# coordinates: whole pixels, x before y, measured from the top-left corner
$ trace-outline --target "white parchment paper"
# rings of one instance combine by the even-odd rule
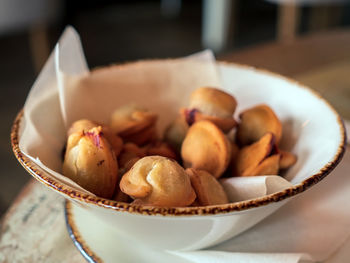
[[[292,184],[280,176],[273,175],[269,176],[264,176],[242,177],[234,177],[221,179],[220,181],[223,186],[225,191],[228,195],[229,201],[231,202],[235,202],[253,199],[278,192],[289,187],[293,186]]]

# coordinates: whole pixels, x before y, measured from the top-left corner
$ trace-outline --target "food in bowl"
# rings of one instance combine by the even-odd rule
[[[189,129],[183,142],[181,150],[181,156],[183,160],[183,163],[186,168],[193,168],[201,170],[205,170],[214,176],[215,178],[219,178],[224,172],[228,166],[230,160],[231,152],[230,142],[223,132],[213,123],[207,120],[205,121],[199,121],[194,123]]]
[[[122,178],[120,184],[120,189],[134,199],[133,203],[144,205],[176,207],[176,206],[181,207],[187,206],[193,203],[196,197],[196,195],[191,185],[190,178],[183,168],[174,160],[159,156],[149,156],[138,160],[126,174]]]
[[[236,99],[231,95],[225,92],[215,88],[205,87],[195,90],[191,95],[189,107],[181,110],[181,112],[184,116],[189,125],[197,121],[203,120],[207,120],[212,122],[225,132],[229,132],[236,124],[236,122],[233,117],[237,104]]]
[[[282,125],[276,114],[273,111],[268,105],[262,104],[246,110],[240,114],[240,124],[237,130],[237,142],[241,145],[247,145],[257,141],[268,132],[271,132],[275,137],[275,141],[277,145],[278,145],[282,136]]]
[[[275,146],[275,137],[273,133],[268,132],[258,140],[250,145],[243,147],[239,151],[235,160],[234,161],[234,167],[235,169],[234,174],[237,176],[245,176],[266,175],[270,175],[277,174],[279,169],[279,161],[280,155],[274,150]]]
[[[192,203],[192,205],[201,206],[216,205],[228,203],[228,198],[226,193],[223,187],[216,178],[206,171],[204,170],[200,170],[189,168],[185,171],[190,175],[191,183],[194,189],[197,196],[197,199],[195,203]]]
[[[84,119],[74,122],[68,131],[67,149],[63,166],[63,173],[83,187],[99,196],[126,202],[133,199],[132,204],[170,207],[203,206],[229,203],[226,193],[217,179],[225,174],[229,176],[239,176],[278,175],[280,168],[287,169],[296,162],[296,156],[289,152],[279,150],[278,144],[282,134],[282,126],[277,116],[268,105],[258,105],[241,113],[238,125],[233,116],[237,105],[236,99],[230,94],[215,88],[204,87],[196,90],[191,95],[189,107],[181,109],[178,117],[167,127],[163,141],[158,138],[156,131],[157,114],[134,104],[125,105],[113,111],[110,126],[100,125],[94,121]],[[230,140],[227,134],[234,132],[237,125],[237,135]]]
[[[142,145],[153,140],[156,136],[156,130],[155,125],[157,118],[156,114],[133,104],[128,104],[121,107],[114,111],[111,117],[111,123],[110,125],[112,130],[115,134],[120,136],[124,141],[136,143],[138,145]]]
[[[107,140],[103,134],[101,125],[86,131],[75,132],[70,135],[69,134],[63,166],[63,173],[81,186],[99,196],[107,198],[111,198],[115,190],[115,186],[118,179],[118,164],[116,160],[115,153]]]

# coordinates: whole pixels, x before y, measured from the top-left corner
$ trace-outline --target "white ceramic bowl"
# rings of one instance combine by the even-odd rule
[[[345,130],[340,117],[330,105],[316,93],[294,81],[275,74],[245,66],[226,63],[218,63],[218,67],[221,74],[224,89],[235,96],[239,104],[237,112],[260,103],[266,103],[272,107],[282,121],[284,132],[282,140],[282,147],[290,150],[298,156],[298,162],[287,173],[284,177],[293,183],[293,187],[284,190],[264,197],[230,204],[204,207],[168,208],[135,206],[92,196],[73,190],[68,186],[56,180],[37,166],[22,154],[18,147],[19,131],[23,115],[19,114],[13,126],[12,135],[13,149],[17,158],[28,172],[51,189],[63,195],[84,209],[84,218],[88,215],[102,219],[100,224],[108,224],[111,230],[108,234],[108,240],[113,240],[114,236],[125,235],[139,242],[161,249],[199,249],[217,244],[234,236],[249,228],[279,208],[294,196],[301,193],[324,178],[340,161],[345,150]],[[131,76],[140,71],[151,75],[153,70],[173,62],[169,60],[159,61],[155,60],[128,64],[107,69],[98,69],[92,75],[95,84],[107,74],[114,74],[121,69],[125,74]],[[179,96],[168,98],[166,86],[155,76],[151,86],[157,92],[149,106],[160,104],[164,105],[163,98],[167,99],[167,105],[175,104],[185,98],[180,94],[189,94],[191,90],[178,91]],[[137,98],[142,101],[138,94],[140,90],[138,86],[131,83],[126,97],[121,96],[118,101],[126,101],[128,96]],[[148,91],[146,86],[142,93]]]

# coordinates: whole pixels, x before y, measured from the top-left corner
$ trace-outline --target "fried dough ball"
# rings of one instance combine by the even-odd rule
[[[118,190],[115,194],[114,193],[113,200],[120,202],[129,203],[132,201],[132,198],[128,196],[128,195],[124,193],[119,189]]]
[[[228,168],[227,170],[227,174],[228,176],[233,175],[235,174],[235,170],[236,162],[237,157],[240,150],[236,143],[231,142],[231,156]]]
[[[203,170],[196,170],[192,168],[189,168],[185,171],[190,175],[191,183],[196,193],[197,197],[196,201],[197,201],[196,205],[199,206],[216,205],[228,203],[228,199],[227,195],[222,186],[217,180],[214,176]]]
[[[103,125],[102,128],[102,132],[112,147],[115,153],[116,157],[118,157],[122,149],[123,145],[123,141],[119,136],[114,134],[110,128],[109,126]]]
[[[126,142],[131,142],[136,144],[140,146],[142,146],[146,144],[157,140],[157,132],[156,127],[155,125],[151,125],[136,133],[134,133],[122,136],[123,140]]]
[[[214,116],[207,115],[202,113],[196,109],[188,109],[184,108],[180,109],[180,115],[185,119],[189,126],[196,122],[204,120],[207,120],[213,123],[217,126],[224,132],[229,132],[232,128],[236,126],[236,121],[232,118],[222,118]]]
[[[177,160],[177,156],[173,149],[172,149],[168,143],[161,141],[157,141],[155,142],[150,144],[145,147],[147,157],[148,156],[157,155]]]
[[[235,98],[231,95],[221,90],[215,88],[205,87],[201,87],[203,88],[196,89],[191,95],[189,107],[191,109],[198,109],[202,113],[207,115],[214,116],[222,118],[231,118],[236,108],[237,104]]]
[[[257,167],[250,172],[250,176],[263,175],[278,175],[279,169],[280,154],[276,154],[272,155],[263,160]]]
[[[237,140],[240,146],[248,145],[257,141],[268,132],[270,132],[274,134],[276,141],[277,146],[282,136],[282,125],[280,121],[274,112],[268,105],[262,104],[246,110],[239,115],[241,120],[238,126],[237,133]]]
[[[248,146],[243,147],[238,153],[235,163],[235,176],[247,176],[264,175],[268,174],[273,175],[277,175],[279,167],[279,154],[276,154],[269,157],[272,152],[275,142],[275,138],[273,134],[269,132],[264,135],[260,140]]]
[[[132,198],[123,192],[121,190],[119,185],[120,183],[120,181],[123,175],[119,173],[120,180],[117,183],[115,191],[112,199],[116,201],[121,202],[129,203],[133,201]],[[131,168],[134,163],[133,163],[128,170]]]
[[[280,169],[287,169],[294,165],[296,163],[297,159],[296,155],[295,155],[292,153],[285,151],[280,151],[280,156],[279,165]]]
[[[189,107],[185,109],[180,109],[180,114],[185,118],[189,125],[191,125],[195,122],[205,120],[211,121],[212,122],[225,132],[227,132],[233,128],[236,124],[236,122],[233,118],[233,114],[236,108],[237,103],[234,97],[227,93],[221,90],[214,88],[207,87],[203,87],[196,90],[191,94],[190,103]]]
[[[118,158],[119,167],[122,168],[126,168],[127,166],[127,170],[129,170],[133,164],[130,166],[131,161],[134,160],[133,163],[135,163],[135,158],[136,160],[136,161],[141,158],[146,156],[146,150],[143,148],[141,148],[137,145],[133,143],[125,143],[122,148],[122,150]]]
[[[192,168],[200,170],[205,170],[211,174],[216,178],[220,177],[226,169],[230,161],[231,151],[231,146],[228,140],[220,129],[216,125],[209,121],[200,121],[192,125],[189,129],[182,145],[181,152],[181,156],[183,160],[185,168]]]
[[[97,123],[87,119],[80,119],[82,120],[75,121],[68,130],[67,135],[68,136],[69,136],[74,133],[77,133],[86,132],[93,128],[100,125],[97,124]]]
[[[93,121],[85,119],[81,119],[81,120],[76,121],[72,124],[67,133],[68,137],[69,136],[75,133],[79,135],[82,132],[86,132],[95,127],[100,126],[102,127],[102,132],[112,147],[114,151],[116,156],[118,156],[122,148],[123,142],[121,138],[113,133],[109,127],[105,125],[100,125],[97,123]]]
[[[119,108],[113,112],[111,119],[111,125],[112,131],[122,137],[125,141],[129,142],[133,142],[139,145],[142,145],[152,140],[156,137],[156,129],[155,124],[157,120],[157,116],[155,113],[148,111],[133,104],[129,104]]]
[[[65,155],[63,166],[63,174],[71,179],[84,188],[100,197],[111,198],[113,194],[118,178],[118,166],[114,152],[112,150],[110,145],[102,133],[102,127],[98,126],[86,131],[78,133],[77,132],[73,133],[68,137],[66,154]]]
[[[190,178],[183,168],[175,161],[161,156],[148,156],[137,161],[134,165],[122,178],[120,184],[120,189],[125,193],[134,199],[134,204],[138,204],[154,206],[181,207],[190,205],[195,200],[196,195],[191,185]]]

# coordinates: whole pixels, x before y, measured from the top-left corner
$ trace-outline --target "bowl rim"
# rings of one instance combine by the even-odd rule
[[[32,160],[22,153],[19,147],[19,129],[22,118],[24,114],[22,108],[15,119],[11,129],[11,141],[12,149],[17,159],[24,168],[36,179],[53,190],[62,194],[67,198],[93,205],[117,211],[146,215],[179,216],[212,215],[223,215],[234,212],[248,210],[284,200],[303,192],[323,179],[336,167],[341,160],[344,154],[346,146],[346,133],[342,119],[330,103],[323,98],[320,94],[308,87],[294,80],[276,73],[271,72],[267,70],[246,65],[223,61],[216,61],[217,65],[247,69],[269,75],[286,81],[296,85],[300,88],[307,90],[312,95],[323,102],[334,115],[335,115],[340,132],[340,136],[341,140],[338,146],[337,151],[332,160],[324,165],[318,172],[308,177],[300,183],[279,192],[249,200],[219,205],[196,207],[159,207],[136,205],[107,199],[80,192],[70,188],[46,176],[44,171],[35,164]],[[175,60],[173,59],[152,59],[150,60],[143,60],[116,65],[110,65],[109,67],[123,67],[133,66],[138,63],[154,63]]]

